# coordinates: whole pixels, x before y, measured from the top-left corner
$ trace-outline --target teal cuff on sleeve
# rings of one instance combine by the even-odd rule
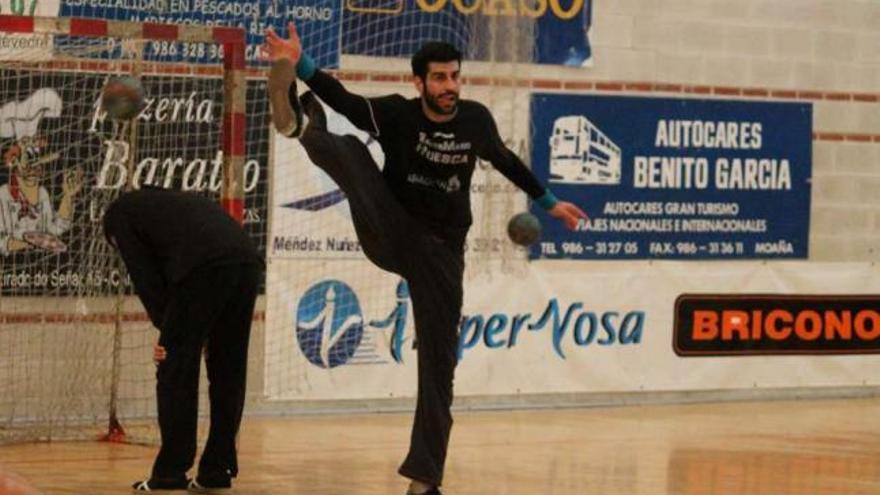
[[[559,201],[557,197],[548,189],[545,189],[545,193],[539,197],[535,200],[540,206],[546,210],[552,209]]]
[[[317,63],[309,55],[302,53],[296,67],[297,76],[300,80],[307,81],[312,77],[317,69]]]

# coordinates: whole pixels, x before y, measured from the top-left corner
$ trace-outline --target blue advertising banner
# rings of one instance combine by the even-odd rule
[[[341,30],[342,23],[341,0],[256,0],[252,1],[230,0],[61,0],[61,16],[82,17],[103,19],[176,24],[213,25],[243,28],[247,34],[246,58],[249,65],[259,64],[258,48],[263,42],[265,29],[270,27],[287,38],[287,22],[294,21],[304,45],[321,67],[338,67]],[[165,62],[218,63],[221,59],[220,47],[213,44],[159,41],[149,43],[144,54],[147,60]]]
[[[804,103],[791,103],[545,94],[533,94],[531,105],[533,132],[532,169],[560,197],[578,204],[591,218],[575,232],[569,231],[534,204],[532,210],[543,221],[543,239],[530,248],[531,258],[619,259],[663,259],[807,258],[808,247],[812,130],[812,105]]]
[[[579,66],[591,65],[591,51],[588,35],[592,18],[592,0],[537,0],[533,1],[487,0],[347,0],[342,41],[344,53],[375,56],[402,57],[409,58],[424,42],[437,40],[451,43],[461,50],[467,59],[476,60],[512,61]]]

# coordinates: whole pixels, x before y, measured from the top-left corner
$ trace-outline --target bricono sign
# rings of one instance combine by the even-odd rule
[[[770,294],[716,295],[686,295],[677,297],[675,312],[673,346],[676,353],[681,356],[772,354],[841,354],[880,353],[880,296],[864,295],[788,295]]]

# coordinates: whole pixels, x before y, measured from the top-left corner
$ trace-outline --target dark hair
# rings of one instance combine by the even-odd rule
[[[460,51],[452,45],[446,42],[436,41],[426,42],[411,58],[412,74],[424,80],[427,75],[429,62],[440,62],[442,63],[456,61],[460,64],[462,59],[462,55]]]

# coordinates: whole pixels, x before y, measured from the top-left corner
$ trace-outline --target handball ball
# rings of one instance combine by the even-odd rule
[[[101,96],[102,108],[111,118],[119,120],[129,120],[135,118],[143,108],[145,103],[145,99],[144,89],[139,79],[129,76],[123,76],[121,77],[112,77],[103,87]]]
[[[536,216],[527,212],[523,212],[515,215],[509,220],[507,228],[508,234],[512,242],[521,246],[529,246],[538,240],[541,234],[542,227],[540,222]]]

